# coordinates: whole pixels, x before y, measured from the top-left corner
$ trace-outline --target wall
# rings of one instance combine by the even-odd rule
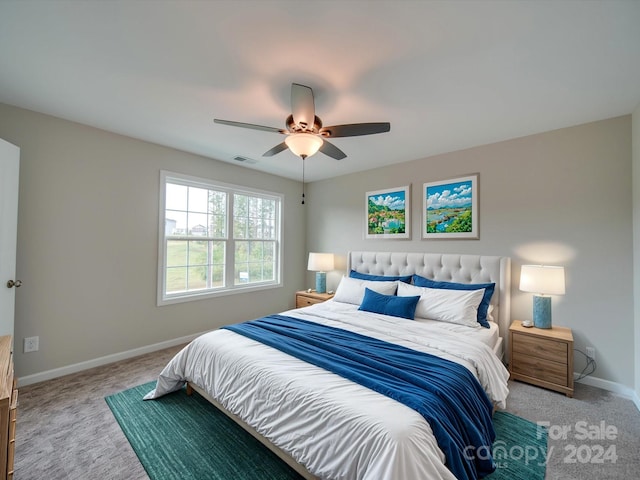
[[[553,320],[555,324],[573,328],[576,347],[583,351],[586,345],[595,346],[598,365],[595,377],[632,388],[634,384],[634,355],[631,145],[631,116],[624,116],[404,163],[310,184],[307,193],[307,246],[309,251],[334,252],[343,258],[349,250],[417,251],[511,256],[512,261],[512,318],[531,318],[532,296],[518,291],[520,265],[528,263],[560,264],[566,266],[566,296],[553,298]],[[479,172],[480,214],[480,240],[421,240],[422,182],[445,179]],[[407,185],[412,186],[412,238],[408,240],[364,240],[365,192]],[[328,278],[328,288],[335,288],[342,272],[333,272]],[[581,354],[575,353],[576,371],[580,371],[585,363]],[[307,286],[312,284],[312,274],[307,274]]]
[[[21,147],[17,275],[25,283],[16,296],[15,343],[15,364],[18,377],[47,371],[209,330],[224,324],[294,307],[294,293],[304,281],[305,239],[300,226],[304,224],[305,209],[299,202],[300,186],[297,182],[152,144],[44,115],[0,104],[0,137]],[[162,169],[284,193],[284,243],[286,250],[283,273],[284,288],[165,306],[156,307],[159,173]],[[22,338],[40,336],[40,351],[22,354]]]
[[[634,299],[635,353],[634,363],[635,381],[636,404],[640,410],[640,253],[640,143],[640,103],[633,113],[632,120],[633,191],[633,241],[634,259],[633,263],[634,267]]]

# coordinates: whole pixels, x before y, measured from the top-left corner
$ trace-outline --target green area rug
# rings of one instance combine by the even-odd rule
[[[547,429],[527,420],[507,412],[494,412],[494,426],[496,433],[496,440],[493,446],[493,454],[497,467],[496,471],[484,479],[493,480],[544,480],[546,471],[547,447]]]
[[[149,476],[153,480],[231,480],[277,480],[300,479],[300,476],[263,445],[208,402],[196,393],[188,397],[184,389],[153,401],[143,401],[142,397],[155,387],[155,382],[151,382],[110,396],[105,399]],[[496,412],[494,419],[498,439],[494,445],[494,456],[498,465],[496,472],[486,478],[493,480],[544,479],[547,438],[546,432],[535,424],[509,413]]]

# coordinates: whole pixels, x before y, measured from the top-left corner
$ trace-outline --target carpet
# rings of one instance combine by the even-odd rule
[[[196,393],[188,397],[184,389],[153,401],[142,401],[142,397],[155,387],[155,381],[106,397],[106,401],[151,480],[300,480],[300,476],[258,441],[203,398]],[[497,470],[486,478],[492,480],[544,480],[547,437],[546,431],[532,422],[505,412],[495,412],[494,419],[497,436],[494,446],[494,457],[498,466]]]

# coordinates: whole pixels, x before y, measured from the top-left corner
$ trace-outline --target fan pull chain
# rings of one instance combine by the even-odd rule
[[[305,156],[302,156],[302,200],[301,204],[304,205],[305,203],[305,164],[304,159],[305,161]]]

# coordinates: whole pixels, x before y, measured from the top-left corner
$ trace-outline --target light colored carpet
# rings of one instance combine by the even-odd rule
[[[104,400],[105,396],[154,380],[162,368],[180,348],[176,347],[106,366],[20,388],[17,422],[14,480],[149,480],[147,475]]]
[[[148,477],[104,400],[105,396],[154,380],[159,372],[180,347],[175,347],[110,365],[25,387],[20,389],[15,458],[15,480],[84,480],[88,479],[113,480],[146,480]],[[546,479],[626,479],[637,478],[640,471],[640,413],[632,402],[595,388],[577,384],[575,398],[571,399],[560,394],[517,382],[511,382],[507,411],[535,422],[547,422],[558,431],[562,427],[571,429],[566,439],[549,439],[550,458]],[[616,439],[580,440],[575,438],[580,429],[580,420],[588,427],[600,426],[602,422],[616,429]],[[602,458],[603,463],[597,463],[598,445],[603,446],[603,452],[614,447],[617,455],[616,462]],[[575,446],[576,454],[571,458],[571,444]],[[566,463],[574,458],[577,463]]]
[[[640,414],[631,400],[620,397],[600,389],[576,383],[576,389],[574,398],[518,382],[510,382],[510,394],[508,400],[508,411],[534,422],[545,422],[550,425],[548,446],[549,456],[546,480],[623,479],[634,479],[640,477]]]

